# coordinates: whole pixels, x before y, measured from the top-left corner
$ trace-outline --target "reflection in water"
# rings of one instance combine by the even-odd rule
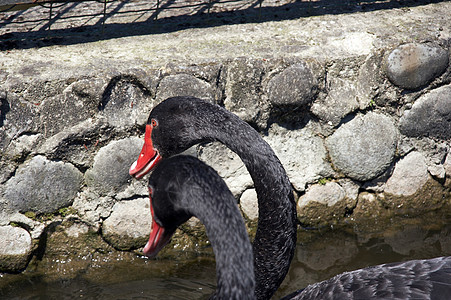
[[[4,299],[12,299],[16,300],[31,299],[97,299],[101,300],[122,299],[201,299],[204,295],[208,295],[214,291],[214,287],[205,285],[205,283],[187,279],[173,278],[145,279],[137,281],[127,281],[109,285],[99,284],[95,284],[82,279],[71,280],[70,282],[54,282],[50,284],[28,282],[29,286],[21,288],[4,296]]]
[[[393,224],[385,231],[361,234],[357,234],[358,230],[350,232],[333,230],[322,233],[316,232],[312,234],[303,232],[298,235],[299,241],[296,251],[295,257],[285,280],[274,298],[279,298],[291,292],[313,283],[325,280],[346,271],[350,271],[378,264],[416,259],[424,259],[451,255],[451,223],[447,224],[446,220],[438,221],[434,225],[421,220],[411,219],[400,222],[392,219]]]
[[[60,299],[95,299],[99,300],[124,299],[207,299],[210,294],[214,292],[215,286],[215,266],[213,258],[207,257],[188,261],[183,263],[171,260],[159,260],[151,261],[145,258],[136,259],[131,264],[129,261],[113,260],[101,267],[91,268],[72,279],[53,280],[49,283],[44,275],[37,276],[32,273],[15,275],[19,279],[0,290],[0,299],[28,300],[35,299],[55,300]]]
[[[113,260],[91,267],[71,279],[48,280],[45,275],[35,274],[31,271],[16,275],[4,275],[0,279],[0,299],[7,299],[167,299],[206,299],[215,290],[215,266],[213,257],[200,257],[188,260],[162,259],[152,260],[136,257],[132,260]],[[408,220],[401,223],[393,219],[387,230],[362,234],[357,227],[352,230],[330,230],[322,232],[300,230],[298,247],[288,275],[274,298],[279,298],[293,291],[312,283],[327,279],[339,273],[381,263],[451,255],[451,225],[444,221],[439,224],[426,224],[425,220]]]

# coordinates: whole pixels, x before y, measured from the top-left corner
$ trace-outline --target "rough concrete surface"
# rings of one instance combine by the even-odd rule
[[[291,56],[307,58],[313,57],[318,60],[330,60],[361,55],[365,56],[378,49],[395,47],[400,44],[415,41],[439,40],[448,41],[451,37],[449,18],[450,3],[445,1],[436,4],[412,6],[395,5],[395,8],[388,6],[389,10],[382,9],[367,12],[358,8],[350,13],[336,14],[333,8],[317,14],[309,18],[301,17],[306,11],[299,9],[298,18],[295,11],[284,20],[281,10],[273,14],[282,16],[268,16],[266,22],[259,22],[255,19],[243,24],[222,25],[214,23],[209,27],[207,19],[196,19],[199,25],[194,24],[192,28],[184,28],[172,23],[173,29],[167,29],[165,33],[136,35],[142,31],[145,24],[138,23],[135,31],[125,32],[130,26],[124,26],[118,38],[108,39],[108,32],[103,39],[92,41],[82,35],[78,36],[61,37],[60,46],[56,40],[54,46],[5,51],[1,52],[2,69],[20,73],[25,77],[44,76],[50,80],[56,78],[64,78],[68,68],[74,68],[80,73],[89,74],[94,66],[102,66],[106,73],[110,68],[119,64],[131,68],[144,65],[162,66],[168,63],[196,63],[230,59],[243,56],[266,59],[282,56]],[[52,32],[47,36],[52,38]],[[23,60],[28,65],[22,65]]]

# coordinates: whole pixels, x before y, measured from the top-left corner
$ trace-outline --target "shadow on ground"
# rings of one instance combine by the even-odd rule
[[[386,1],[364,0],[360,1],[352,0],[324,0],[290,3],[274,7],[260,7],[260,0],[251,3],[245,9],[221,12],[209,12],[209,8],[219,0],[214,0],[204,5],[199,5],[194,14],[169,16],[162,18],[156,18],[159,12],[176,8],[174,0],[169,0],[149,17],[143,21],[132,21],[124,23],[107,23],[114,14],[121,14],[118,8],[104,15],[98,14],[99,20],[94,25],[68,26],[66,28],[56,29],[51,28],[52,23],[66,20],[59,20],[59,14],[48,20],[43,17],[41,21],[48,23],[37,31],[20,30],[5,32],[0,29],[0,50],[23,49],[53,45],[66,45],[90,42],[130,36],[158,34],[173,32],[190,28],[205,28],[226,25],[250,23],[260,23],[270,21],[278,21],[331,14],[346,14],[364,11],[370,11],[399,8],[405,8],[441,2],[445,2],[447,0],[396,0]],[[15,22],[20,19],[20,24],[26,24],[24,17],[24,10],[13,13],[0,23],[0,28]],[[66,10],[72,9],[81,3],[76,2],[69,5]]]

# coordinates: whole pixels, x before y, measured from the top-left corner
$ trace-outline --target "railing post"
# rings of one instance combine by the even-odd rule
[[[104,0],[103,3],[103,11],[102,26],[102,37],[104,34],[105,25],[106,19],[106,8],[108,0]]]
[[[159,9],[160,0],[157,0],[157,6],[155,16],[155,20],[157,20],[158,19]]]
[[[51,30],[52,16],[52,12],[53,4],[54,3],[50,2],[49,13],[49,21],[48,21],[49,23],[48,30]]]
[[[262,13],[262,4],[263,0],[259,0],[259,21],[261,21]]]

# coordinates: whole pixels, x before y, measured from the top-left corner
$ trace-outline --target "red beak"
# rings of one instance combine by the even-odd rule
[[[145,175],[160,161],[161,157],[158,152],[153,146],[152,139],[151,140],[152,126],[147,123],[145,133],[144,144],[140,154],[138,160],[134,162],[130,168],[129,173],[132,176],[139,179]]]
[[[172,232],[168,231],[163,227],[158,224],[155,220],[151,197],[149,195],[152,218],[152,226],[150,235],[148,243],[144,246],[143,253],[150,258],[155,257],[158,253],[170,240],[172,236]]]

